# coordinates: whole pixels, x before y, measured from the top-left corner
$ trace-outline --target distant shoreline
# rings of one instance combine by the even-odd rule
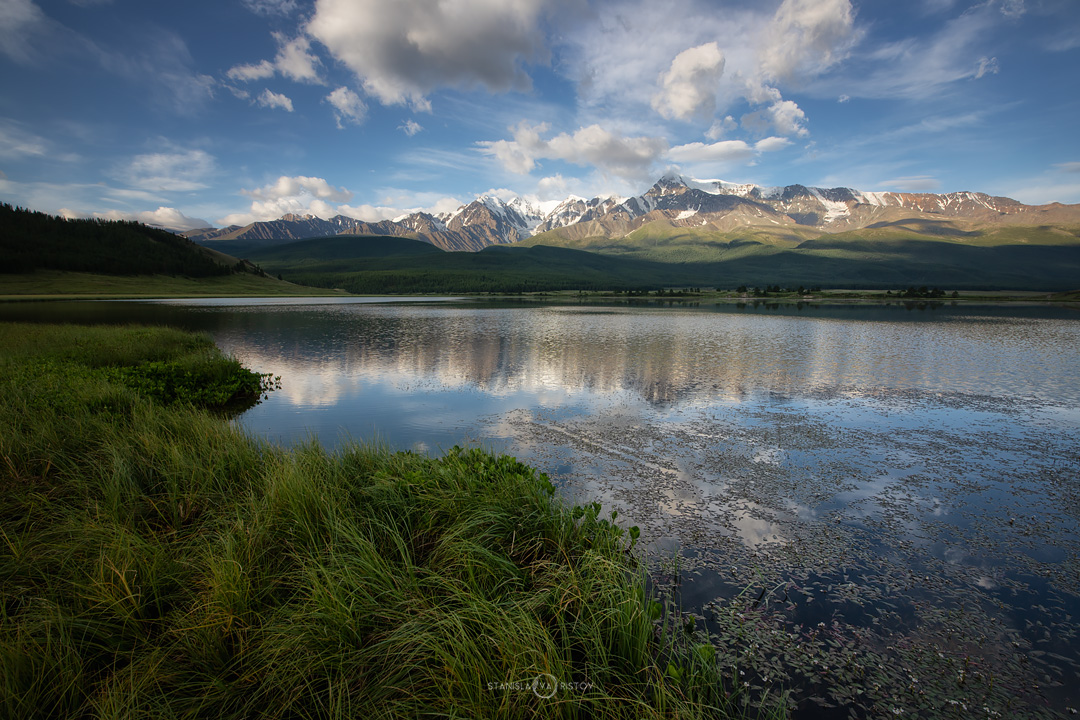
[[[269,277],[239,274],[230,276],[203,278],[190,278],[175,276],[120,276],[59,271],[38,271],[33,273],[0,275],[0,301],[107,300],[169,299],[211,297],[348,297],[352,296],[423,297],[431,293],[350,293],[344,290],[299,285]],[[957,290],[954,298],[950,289],[941,297],[906,297],[895,292],[876,289],[830,288],[800,295],[796,292],[770,292],[761,296],[733,291],[693,291],[671,288],[657,296],[656,291],[637,293],[615,290],[557,290],[522,293],[464,292],[449,293],[472,297],[530,299],[540,300],[573,298],[661,300],[675,302],[687,302],[704,300],[730,302],[809,302],[852,301],[890,302],[896,301],[971,302],[1075,302],[1080,301],[1080,290],[1049,292],[1042,290]]]

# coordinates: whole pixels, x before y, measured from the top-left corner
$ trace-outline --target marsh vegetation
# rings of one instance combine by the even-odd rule
[[[645,591],[644,575],[633,556],[638,530],[624,530],[596,504],[573,508],[563,504],[549,479],[510,457],[457,447],[440,457],[347,444],[331,452],[313,441],[288,449],[260,442],[205,409],[273,390],[273,380],[220,355],[206,337],[164,329],[3,324],[0,331],[0,713],[6,717],[420,717],[729,717],[744,714],[746,696],[715,661],[712,646],[685,628]]]

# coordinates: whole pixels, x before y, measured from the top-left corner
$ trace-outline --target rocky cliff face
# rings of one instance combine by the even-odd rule
[[[743,227],[809,229],[827,233],[903,224],[954,221],[980,226],[1000,224],[1032,225],[1053,224],[1080,225],[1080,205],[1027,206],[1012,199],[971,192],[941,194],[919,193],[864,192],[848,188],[819,188],[796,185],[772,187],[694,179],[670,173],[662,177],[644,195],[627,198],[610,196],[587,199],[572,196],[561,203],[545,206],[517,198],[507,202],[485,195],[453,212],[436,216],[421,212],[373,224],[340,215],[327,220],[312,216],[287,215],[276,221],[252,223],[246,226],[191,231],[183,234],[199,242],[230,239],[264,241],[268,244],[305,238],[345,234],[360,234],[414,237],[451,251],[476,251],[493,244],[510,244],[550,230],[571,238],[599,236],[619,238],[651,222],[662,221],[676,227],[700,227],[725,232]]]

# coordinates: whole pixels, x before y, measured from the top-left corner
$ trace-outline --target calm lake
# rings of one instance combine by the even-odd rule
[[[475,444],[517,456],[547,473],[573,503],[598,501],[623,524],[641,527],[650,585],[697,619],[696,627],[719,636],[718,656],[756,695],[788,689],[798,717],[1072,717],[1080,700],[1080,310],[1033,304],[809,304],[497,302],[455,299],[310,299],[20,303],[0,305],[0,320],[157,323],[201,330],[254,370],[281,375],[281,388],[235,420],[249,432],[287,445],[315,438],[330,447],[350,438],[436,454],[457,444]]]

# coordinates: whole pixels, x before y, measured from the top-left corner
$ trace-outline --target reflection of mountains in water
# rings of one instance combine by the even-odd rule
[[[347,387],[366,382],[387,383],[400,388],[451,389],[475,388],[494,395],[549,392],[617,394],[626,392],[658,407],[698,400],[739,399],[761,387],[783,393],[791,389],[849,384],[853,379],[886,376],[917,380],[922,353],[878,352],[890,342],[861,323],[802,322],[791,317],[756,314],[624,310],[605,306],[511,310],[378,310],[335,316],[333,328],[305,326],[287,347],[237,347],[254,365],[287,374],[286,395],[300,394],[305,405],[332,403]]]

